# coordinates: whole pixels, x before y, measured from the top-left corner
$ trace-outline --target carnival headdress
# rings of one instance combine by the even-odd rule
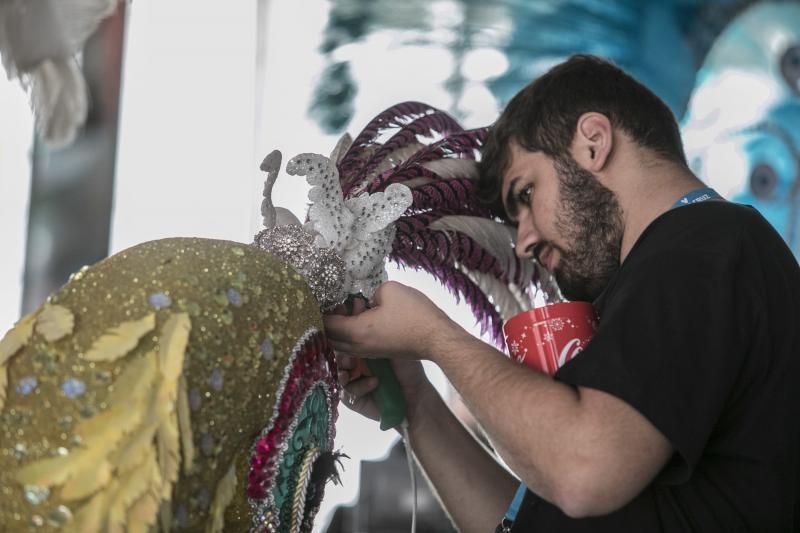
[[[521,260],[514,255],[515,229],[492,219],[489,210],[478,201],[475,190],[479,152],[487,132],[486,128],[464,130],[449,114],[420,102],[406,102],[391,107],[374,118],[353,140],[345,134],[329,158],[318,154],[300,154],[288,162],[287,173],[308,177],[310,207],[304,227],[287,210],[274,211],[270,194],[281,163],[280,152],[271,153],[261,166],[268,174],[263,212],[267,229],[256,235],[255,244],[286,259],[305,275],[324,308],[330,308],[350,294],[361,294],[368,298],[386,278],[385,261],[387,257],[404,266],[426,271],[469,304],[483,331],[489,330],[497,343],[502,343],[502,320],[531,307],[532,289],[539,276],[548,275],[531,262]]]

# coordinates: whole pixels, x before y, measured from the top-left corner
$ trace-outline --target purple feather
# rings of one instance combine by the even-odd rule
[[[426,270],[459,299],[463,298],[471,308],[480,325],[482,334],[490,330],[497,345],[503,346],[502,321],[498,311],[485,294],[456,265],[477,272],[490,275],[506,284],[513,283],[523,287],[534,280],[520,279],[524,270],[517,259],[517,279],[511,280],[500,261],[465,233],[431,230],[428,225],[446,215],[465,215],[491,219],[491,213],[477,200],[474,181],[468,176],[442,176],[424,164],[431,162],[452,159],[476,160],[488,132],[487,128],[465,130],[445,112],[419,102],[406,102],[391,107],[373,119],[357,137],[338,164],[341,186],[347,198],[357,190],[372,193],[383,191],[391,184],[423,178],[431,181],[412,188],[412,205],[395,224],[396,231],[390,258],[402,266]],[[424,144],[415,153],[385,170],[380,170],[389,156],[418,143]],[[425,137],[442,136],[441,140],[425,144]]]

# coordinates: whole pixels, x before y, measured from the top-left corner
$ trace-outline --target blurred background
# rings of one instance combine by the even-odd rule
[[[579,51],[609,57],[655,91],[670,106],[680,122],[692,170],[726,197],[758,207],[800,257],[800,5],[797,1],[693,0],[312,0],[252,0],[222,3],[205,0],[139,0],[120,4],[84,45],[79,61],[91,96],[87,122],[70,145],[54,148],[36,135],[25,91],[17,80],[0,80],[0,324],[9,326],[82,267],[139,242],[171,236],[197,236],[249,242],[260,226],[261,158],[276,147],[287,158],[302,152],[329,153],[343,132],[358,133],[368,120],[391,104],[416,99],[448,111],[467,128],[491,124],[509,98],[548,67]],[[342,486],[329,486],[315,531],[391,533],[409,529],[412,499],[404,452],[395,432],[384,432],[342,408],[336,443],[347,456]],[[479,337],[472,315],[426,275],[391,268],[390,277],[420,288]],[[275,185],[274,201],[304,218],[307,188],[303,179],[284,175]],[[419,480],[419,531],[448,531],[449,525],[423,480]],[[466,421],[468,417],[438,370],[428,367],[429,375]],[[20,4],[38,0],[0,0]]]

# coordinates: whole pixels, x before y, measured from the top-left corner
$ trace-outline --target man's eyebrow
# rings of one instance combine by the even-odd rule
[[[515,222],[517,216],[518,210],[517,199],[514,187],[519,178],[517,177],[512,179],[506,194],[505,205],[506,212],[508,217],[511,222]]]

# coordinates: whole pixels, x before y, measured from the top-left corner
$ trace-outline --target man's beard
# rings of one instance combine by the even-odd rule
[[[614,193],[600,183],[593,174],[579,166],[570,156],[556,159],[555,165],[559,178],[559,188],[561,200],[554,225],[570,248],[555,247],[560,251],[560,262],[553,273],[564,297],[574,301],[592,301],[598,297],[618,269],[623,229],[622,210]]]

